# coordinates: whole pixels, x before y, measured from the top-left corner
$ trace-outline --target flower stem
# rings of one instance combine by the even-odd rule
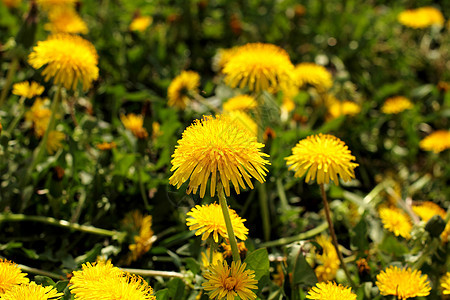
[[[261,247],[266,247],[264,248],[279,246],[287,244],[294,242],[308,239],[324,231],[328,228],[328,224],[327,222],[323,222],[318,226],[310,230],[291,237],[280,238],[280,239],[263,243],[258,246]]]
[[[331,217],[331,212],[327,199],[324,187],[324,186],[323,182],[320,186],[322,196],[324,203],[325,213],[329,228],[331,237],[332,238],[332,242],[334,246],[341,264],[342,268],[344,271],[349,282],[353,289],[357,288],[356,287],[355,284],[352,279],[344,261],[341,251],[339,250],[339,246],[335,232]]]
[[[9,92],[14,76],[19,65],[19,59],[16,55],[11,62],[7,75],[5,84],[3,86],[0,98],[0,107],[3,105],[6,98]]]
[[[155,277],[157,276],[169,278],[171,277],[180,278],[184,278],[184,275],[181,273],[170,271],[147,270],[143,269],[141,269],[121,268],[121,270],[129,273],[141,276],[146,276]]]
[[[54,273],[27,266],[20,264],[18,264],[18,266],[21,270],[26,272],[40,275],[49,277],[55,279],[60,280],[64,280],[64,276]]]
[[[222,183],[219,181],[217,186],[217,190],[219,199],[219,202],[221,206],[225,222],[229,239],[230,244],[232,252],[233,260],[236,262],[240,262],[240,257],[236,239],[232,225],[231,219],[229,213],[227,201],[224,193]]]
[[[7,130],[8,134],[12,134],[12,132],[22,118],[25,112],[24,105],[25,98],[23,95],[19,100],[19,109],[17,113],[16,112],[16,116],[10,124]]]

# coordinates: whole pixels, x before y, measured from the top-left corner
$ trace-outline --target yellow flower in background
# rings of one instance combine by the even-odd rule
[[[246,129],[252,134],[256,137],[258,132],[258,127],[255,121],[248,114],[243,111],[233,110],[235,111],[230,111],[226,113],[225,114],[230,117],[230,118],[233,122],[237,122],[239,126],[241,126]]]
[[[191,71],[182,71],[181,74],[174,78],[170,84],[168,88],[168,105],[171,107],[176,107],[181,109],[185,109],[187,105],[190,101],[190,97],[194,94],[198,94],[199,90],[200,80],[200,76],[197,72]]]
[[[221,245],[224,251],[223,255],[226,259],[228,257],[232,257],[232,250],[228,240],[225,241],[227,241],[226,243],[222,243]],[[244,257],[247,252],[248,251],[246,247],[245,242],[240,242],[236,245],[238,245],[238,251],[242,258],[243,255]]]
[[[429,284],[427,275],[422,275],[420,270],[415,270],[413,271],[409,268],[403,268],[401,269],[395,266],[391,266],[378,274],[376,278],[377,279],[376,284],[378,286],[381,295],[392,295],[396,296],[400,299],[406,299],[416,297],[429,295],[431,288]]]
[[[414,106],[413,105],[409,99],[403,96],[397,96],[395,97],[387,98],[381,109],[383,113],[390,114],[397,114],[405,110],[410,109]]]
[[[426,151],[433,151],[434,153],[438,153],[450,148],[450,130],[439,130],[432,133],[420,141],[419,145],[421,149],[425,150]]]
[[[139,229],[139,235],[134,236],[134,244],[129,245],[129,249],[131,252],[131,261],[135,261],[137,260],[149,251],[153,243],[154,239],[154,233],[151,228],[152,224],[152,216],[150,215],[143,216],[141,215],[137,221]]]
[[[410,239],[411,237],[412,223],[408,215],[398,208],[394,207],[388,208],[390,207],[381,207],[379,210],[379,215],[385,229],[393,233],[397,236],[401,236],[406,239]]]
[[[426,28],[435,25],[442,27],[444,24],[445,20],[441,12],[437,9],[433,7],[421,7],[421,8],[406,10],[402,12],[398,15],[398,21],[405,26],[417,29],[422,28]]]
[[[257,142],[256,137],[248,134],[248,131],[239,126],[228,117],[219,115],[215,118],[207,115],[201,120],[197,120],[183,132],[182,137],[178,142],[171,161],[173,174],[169,179],[170,184],[175,185],[179,188],[186,181],[190,178],[187,194],[196,193],[200,186],[200,198],[204,197],[207,184],[211,175],[210,193],[212,198],[215,194],[216,186],[219,181],[224,185],[226,195],[230,196],[230,180],[234,186],[236,193],[240,193],[240,187],[246,188],[243,178],[248,186],[253,189],[253,185],[251,181],[252,176],[261,183],[265,181],[264,177],[268,171],[264,165],[270,163],[263,158],[270,156],[260,151],[264,145]]]
[[[97,66],[98,62],[98,55],[93,45],[88,41],[79,36],[61,33],[51,35],[44,41],[39,41],[30,54],[28,58],[29,63],[33,68],[38,69],[45,66],[42,75],[45,76],[45,80],[49,81],[52,77],[54,84],[64,86],[65,88],[75,90],[78,84],[81,83],[84,91],[89,89],[93,81],[97,79],[99,74],[99,70]]]
[[[209,248],[207,248],[205,252],[201,252],[202,265],[206,268],[210,266],[210,261],[211,249]],[[216,251],[213,251],[212,264],[215,264],[222,263],[224,259],[224,255],[220,252]]]
[[[152,125],[152,139],[156,139],[163,134],[163,133],[160,128],[161,127],[159,123],[157,122],[153,122]]]
[[[422,203],[417,205],[413,205],[412,208],[415,214],[417,214],[424,222],[428,222],[434,215],[439,215],[444,221],[446,217],[446,211],[440,207],[440,206],[433,202],[429,201],[426,201]],[[443,242],[447,242],[450,234],[450,223],[447,223],[447,224],[440,236]]]
[[[48,107],[47,103],[48,105],[49,100],[45,99],[37,98],[34,102],[29,111],[25,112],[25,120],[32,123],[34,128],[35,134],[39,137],[43,136],[47,128],[51,115],[51,111]]]
[[[0,258],[0,295],[11,289],[14,286],[20,284],[25,284],[29,282],[29,279],[25,277],[28,274],[22,272],[18,265],[8,260]]]
[[[2,0],[3,3],[6,7],[11,8],[16,8],[20,6],[22,2],[22,0]]]
[[[236,111],[234,110],[248,111],[257,108],[257,103],[254,97],[247,95],[239,95],[229,99],[225,102],[223,104],[223,110],[226,111]]]
[[[442,277],[441,281],[441,285],[440,285],[442,289],[442,293],[445,295],[446,295],[450,294],[450,272],[448,272]]]
[[[62,147],[62,145],[61,141],[65,138],[65,134],[59,131],[57,131],[53,130],[49,132],[47,141],[46,146],[47,152],[51,155]]]
[[[225,75],[225,83],[229,85],[233,88],[238,87],[241,89],[247,88],[252,92],[268,91],[270,90],[276,92],[289,90],[296,85],[293,73],[294,67],[291,62],[288,53],[283,49],[275,45],[259,43],[250,43],[238,48],[236,52],[229,59],[222,70]]]
[[[116,143],[114,142],[109,143],[107,142],[102,142],[104,143],[97,144],[96,147],[100,150],[104,151],[106,150],[110,150],[117,147]]]
[[[206,240],[211,234],[214,241],[218,243],[219,239],[219,235],[228,240],[228,235],[225,222],[220,204],[215,203],[207,205],[198,205],[191,209],[187,214],[186,223],[190,231],[196,230],[195,236],[199,236],[202,235],[202,240]],[[234,210],[229,208],[229,212],[234,232],[237,238],[241,240],[246,240],[247,238],[248,230],[243,223],[247,219],[242,219]]]
[[[76,3],[79,1],[77,0],[36,0],[37,3],[43,10],[48,11],[53,9],[64,8],[74,8]]]
[[[232,48],[226,49],[219,49],[217,53],[213,58],[213,61],[212,66],[213,70],[217,72],[223,70],[224,67],[228,62],[232,56],[238,52],[239,47],[237,46]]]
[[[204,290],[209,292],[210,299],[214,299],[221,300],[225,298],[229,300],[235,299],[236,296],[243,300],[252,300],[256,299],[256,295],[252,290],[257,289],[257,285],[258,281],[254,279],[255,275],[253,270],[246,270],[246,263],[237,262],[233,261],[230,268],[225,260],[222,265],[222,263],[210,265],[209,270],[203,275],[207,281],[202,284]]]
[[[350,287],[343,286],[340,284],[338,285],[334,282],[320,282],[310,289],[305,299],[328,300],[356,300],[356,295],[352,292]]]
[[[282,102],[281,109],[282,111],[286,111],[287,114],[295,109],[295,103],[291,98],[285,97],[284,97]]]
[[[332,76],[330,72],[323,66],[312,63],[304,62],[306,63],[301,63],[295,66],[294,75],[296,80],[299,87],[304,87],[309,84],[315,87],[319,91],[324,92],[328,90],[332,87],[333,83]]]
[[[338,175],[345,181],[348,181],[355,177],[354,168],[359,165],[352,162],[355,158],[343,141],[334,136],[330,135],[319,134],[310,136],[300,141],[292,150],[292,155],[286,158],[289,170],[295,170],[295,176],[300,178],[306,174],[305,182],[308,182],[317,178],[317,184],[329,183],[330,179],[337,185],[339,184]]]
[[[151,24],[153,20],[154,19],[150,16],[138,16],[134,18],[129,26],[129,30],[132,31],[145,31]]]
[[[32,81],[30,84],[27,80],[23,82],[17,83],[13,85],[13,89],[12,92],[14,95],[21,96],[27,98],[33,98],[34,96],[38,96],[42,94],[44,91],[44,87],[37,83],[38,82]]]
[[[347,101],[336,101],[332,103],[328,106],[328,112],[330,119],[334,119],[342,115],[346,115],[353,116],[358,114],[361,110],[361,106],[355,102],[349,101],[345,100]]]
[[[58,293],[56,289],[53,288],[53,286],[48,286],[44,287],[40,285],[38,285],[34,282],[33,282],[13,286],[10,290],[6,291],[4,294],[0,295],[0,299],[5,300],[50,300],[48,299],[55,300],[60,299],[65,293]]]
[[[148,133],[146,129],[143,126],[143,124],[144,120],[142,115],[138,115],[131,113],[127,115],[125,115],[121,114],[120,118],[125,128],[131,131],[133,135],[140,139],[144,139],[148,137]]]
[[[50,10],[48,16],[50,22],[44,25],[44,29],[53,33],[60,33],[83,34],[87,34],[89,30],[88,29],[87,25],[75,10],[76,9],[70,8],[61,7]]]
[[[331,241],[331,238],[324,235],[321,235],[315,238],[317,242],[322,248],[322,254],[316,254],[316,258],[321,264],[315,268],[315,272],[317,277],[319,281],[328,281],[334,279],[339,268],[340,262],[336,251]]]

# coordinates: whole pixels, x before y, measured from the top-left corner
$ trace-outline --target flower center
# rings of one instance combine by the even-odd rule
[[[227,290],[234,290],[237,281],[236,280],[234,277],[229,277],[225,279],[225,281],[224,285]]]

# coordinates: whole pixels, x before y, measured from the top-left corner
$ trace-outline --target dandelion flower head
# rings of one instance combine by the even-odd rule
[[[195,236],[202,236],[202,240],[206,240],[211,234],[214,241],[218,243],[219,239],[219,235],[224,238],[229,239],[222,210],[220,204],[215,203],[207,205],[198,205],[191,209],[187,214],[186,223],[190,230],[196,230]],[[249,231],[244,224],[246,220],[241,218],[234,210],[229,208],[230,217],[234,232],[237,238],[243,241],[247,239],[247,235]]]
[[[38,82],[32,81],[30,84],[27,80],[23,82],[17,83],[13,85],[13,89],[12,92],[14,95],[21,96],[27,98],[33,98],[34,96],[38,96],[42,94],[44,91],[44,87],[37,83]]]
[[[243,111],[235,110],[224,113],[234,122],[238,122],[239,126],[241,126],[245,128],[256,137],[258,132],[258,127],[256,123],[250,116],[250,115]]]
[[[34,102],[29,111],[25,112],[25,120],[32,123],[34,128],[35,134],[39,137],[43,136],[47,128],[51,115],[51,111],[48,107],[47,103],[49,102],[48,99],[37,98]]]
[[[226,239],[226,243],[222,243],[221,245],[223,249],[223,255],[225,258],[230,257],[232,257],[232,251],[231,246],[228,239],[227,241]],[[240,257],[245,256],[248,250],[246,247],[245,242],[240,242],[237,244],[239,253],[242,256]]]
[[[65,138],[65,134],[59,131],[57,131],[53,130],[49,132],[47,141],[46,146],[47,152],[51,155],[54,153],[58,150],[62,148],[62,144],[61,141]]]
[[[127,273],[124,273],[124,275],[120,277],[106,278],[102,283],[100,289],[97,293],[93,292],[93,294],[87,298],[80,300],[112,299],[128,299],[151,300],[156,300],[156,297],[151,294],[153,294],[153,290],[144,279],[139,276]]]
[[[243,46],[239,47],[237,51],[231,56],[225,65],[223,71],[225,75],[225,82],[233,88],[238,87],[242,89],[246,87],[252,92],[269,91],[284,91],[289,90],[296,85],[293,73],[294,67],[291,62],[289,56],[285,50],[275,45],[259,43],[250,43]]]
[[[406,239],[410,239],[411,237],[412,223],[410,219],[401,209],[394,207],[381,207],[379,210],[379,215],[385,229],[391,232],[396,236],[401,236]]]
[[[76,3],[79,1],[77,0],[37,0],[36,2],[43,10],[48,11],[55,9],[64,8],[74,8]]]
[[[211,252],[211,248],[207,248],[206,251],[202,252],[201,254],[202,266],[206,268],[210,266],[210,260]],[[211,261],[212,264],[222,263],[224,259],[224,255],[220,252],[218,251],[213,251],[213,255]]]
[[[22,2],[22,0],[2,0],[3,3],[6,7],[11,8],[15,8],[19,7]]]
[[[248,111],[256,108],[257,107],[257,103],[254,97],[247,95],[239,95],[229,99],[225,102],[223,104],[223,110],[226,111],[233,111],[237,110],[244,111]]]
[[[217,53],[213,58],[213,60],[212,67],[214,71],[221,71],[228,62],[232,56],[238,52],[239,46],[227,49],[219,49]]]
[[[353,116],[358,114],[361,110],[361,106],[354,102],[345,100],[347,101],[335,101],[329,105],[328,109],[328,113],[330,117],[330,119],[334,119],[342,115],[346,115]]]
[[[48,299],[55,300],[60,299],[65,294],[59,293],[52,286],[48,286],[44,287],[40,285],[38,285],[34,282],[33,282],[13,286],[10,290],[6,291],[4,294],[0,295],[0,299],[5,300],[50,300]]]
[[[82,34],[87,34],[89,30],[86,24],[81,17],[77,13],[74,8],[58,7],[49,11],[48,17],[50,22],[44,25],[44,29],[49,31],[53,33],[59,33]]]
[[[396,296],[400,299],[406,299],[421,296],[425,296],[429,295],[431,288],[429,284],[427,275],[422,275],[420,270],[416,270],[412,271],[411,268],[403,268],[401,269],[395,266],[390,266],[379,273],[376,278],[377,279],[376,284],[378,286],[381,295],[392,295]]]
[[[100,261],[92,264],[88,262],[82,265],[82,271],[74,271],[70,283],[72,284],[70,288],[72,293],[77,297],[81,298],[85,295],[89,295],[91,288],[96,287],[103,281],[107,278],[119,277],[123,275],[123,271],[116,267],[109,261],[104,262]]]
[[[93,45],[88,41],[79,36],[62,33],[50,35],[45,41],[39,41],[30,54],[28,60],[32,67],[36,69],[44,67],[42,74],[47,82],[53,77],[53,82],[57,85],[61,84],[64,88],[75,90],[78,84],[81,83],[84,91],[89,89],[93,81],[97,79],[99,74],[99,70],[97,66],[98,62],[98,55]]]
[[[450,272],[448,272],[442,277],[441,282],[442,293],[445,295],[449,295],[450,293]]]
[[[397,96],[395,97],[387,98],[381,109],[383,113],[388,114],[397,114],[405,110],[410,109],[414,106],[413,105],[409,99],[403,96]]]
[[[120,118],[125,128],[131,131],[133,135],[140,139],[144,139],[148,137],[148,133],[146,129],[143,127],[144,119],[142,115],[138,115],[131,113],[127,115],[121,115]]]
[[[421,7],[421,8],[406,10],[402,12],[398,15],[398,21],[405,26],[417,29],[426,28],[435,25],[442,27],[444,24],[445,20],[441,12],[437,9],[433,7]]]
[[[103,151],[110,150],[117,147],[117,144],[114,142],[109,142],[111,143],[105,142],[103,142],[96,145],[96,146],[98,149]]]
[[[196,94],[199,92],[200,80],[200,76],[197,72],[191,71],[182,71],[181,74],[174,78],[170,84],[168,88],[168,105],[172,107],[176,107],[181,109],[185,109],[187,105],[190,101],[190,97],[194,94]]]
[[[446,211],[440,207],[440,206],[433,202],[429,201],[426,201],[420,204],[414,205],[413,204],[412,208],[415,214],[417,214],[424,222],[428,222],[434,215],[439,215],[444,221],[446,217]],[[443,242],[447,242],[450,234],[450,223],[449,221],[440,236]]]
[[[234,300],[237,295],[242,300],[252,300],[256,299],[256,295],[252,290],[257,289],[258,280],[254,279],[255,275],[253,270],[246,270],[246,263],[237,262],[233,261],[230,268],[227,262],[223,260],[223,263],[210,265],[209,269],[203,276],[208,281],[202,284],[205,290],[209,292],[210,299],[223,300],[221,299]]]
[[[295,70],[294,73],[299,87],[304,87],[309,84],[314,87],[319,91],[324,92],[330,89],[333,85],[332,76],[330,72],[323,66],[312,63],[304,62],[306,63],[301,63],[295,66]]]
[[[434,153],[438,153],[450,148],[450,130],[437,130],[426,137],[422,140],[421,140],[419,144],[420,148],[426,151],[433,151]]]
[[[184,131],[172,156],[172,168],[173,174],[170,178],[170,184],[180,186],[190,178],[189,186],[187,190],[188,195],[192,192],[195,194],[200,186],[200,198],[204,197],[208,180],[211,175],[210,193],[212,198],[215,194],[216,186],[219,180],[225,189],[226,196],[230,196],[230,180],[234,186],[236,193],[240,193],[240,187],[245,188],[244,180],[249,187],[254,188],[251,179],[252,175],[261,183],[265,181],[264,177],[268,171],[264,165],[270,163],[263,158],[269,156],[259,150],[265,145],[256,142],[256,137],[249,133],[247,129],[234,122],[229,117],[220,115],[215,118],[207,115],[201,120],[197,120]]]
[[[132,31],[140,31],[142,32],[146,30],[151,24],[153,20],[154,19],[150,16],[138,16],[134,18],[129,26],[129,30]]]
[[[321,235],[316,238],[317,243],[322,247],[322,254],[316,254],[316,259],[321,263],[315,269],[316,275],[319,281],[328,281],[334,279],[339,268],[340,262],[338,256],[334,247],[331,241],[331,238],[323,235]]]
[[[22,272],[18,265],[12,262],[5,259],[0,259],[0,294],[1,294],[9,290],[14,286],[20,284],[25,284],[29,282],[28,278],[24,277],[28,274]]]
[[[128,245],[131,252],[131,261],[135,261],[137,260],[149,251],[153,243],[154,232],[151,228],[152,224],[152,215],[148,215],[144,216],[141,216],[138,224],[139,228],[139,234],[134,237],[135,244]]]
[[[334,282],[321,282],[316,284],[316,286],[312,287],[305,299],[328,300],[356,300],[356,295],[352,292],[350,287],[345,287],[340,284],[338,285]]]
[[[306,174],[305,182],[308,182],[317,178],[317,184],[329,183],[330,179],[337,185],[339,184],[338,175],[345,181],[348,181],[355,177],[354,169],[359,164],[352,162],[355,158],[343,141],[334,136],[327,134],[311,135],[300,141],[292,150],[292,155],[286,158],[289,170],[295,170],[295,176],[300,178]]]

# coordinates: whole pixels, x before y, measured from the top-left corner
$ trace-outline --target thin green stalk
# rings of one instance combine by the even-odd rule
[[[214,250],[213,246],[214,244],[213,239],[210,238],[210,251],[209,264],[211,265],[213,262],[213,258]]]
[[[19,110],[16,116],[10,124],[7,129],[8,134],[11,134],[14,129],[17,125],[17,124],[22,118],[25,112],[24,105],[25,98],[23,95],[19,100]]]
[[[139,183],[139,187],[142,199],[143,199],[145,207],[148,210],[150,210],[150,206],[149,204],[147,195],[143,181],[142,182],[141,168],[139,164],[136,164],[137,168]]]
[[[220,180],[217,186],[217,189],[219,200],[222,210],[226,226],[230,244],[232,252],[233,260],[236,262],[240,262],[240,257],[236,239],[232,225],[231,219],[229,214],[227,202],[223,189],[222,182],[221,184]]]
[[[18,266],[21,270],[26,272],[49,277],[55,279],[59,280],[63,280],[65,279],[64,276],[51,272],[46,271],[35,268],[30,267],[20,264],[18,264]]]
[[[143,269],[142,269],[121,268],[121,270],[122,270],[129,273],[141,276],[155,277],[157,276],[169,278],[174,278],[172,277],[179,278],[184,278],[184,275],[181,273],[170,271],[147,270]]]
[[[306,232],[301,233],[297,235],[290,237],[281,238],[277,240],[266,242],[261,244],[260,247],[267,247],[265,248],[279,246],[292,243],[294,242],[308,239],[324,231],[328,228],[328,224],[327,222],[323,222],[318,226]]]
[[[0,107],[3,105],[9,92],[13,79],[19,65],[19,59],[16,55],[11,62],[6,78],[6,81],[4,86],[3,86],[0,98]]]
[[[39,216],[31,216],[23,214],[16,214],[8,213],[0,215],[0,223],[5,222],[16,222],[29,221],[42,223],[59,227],[66,228],[76,231],[84,232],[98,235],[107,236],[111,237],[120,241],[123,241],[127,234],[124,232],[103,229],[88,225],[82,225],[75,223],[71,223],[65,220],[59,220],[51,217]]]
[[[350,274],[347,268],[341,252],[339,248],[339,246],[335,232],[331,217],[331,212],[327,199],[324,187],[324,186],[323,182],[320,186],[322,196],[324,203],[325,213],[329,228],[331,237],[332,238],[332,242],[338,255],[342,268],[344,271],[349,282],[353,289],[357,289],[355,284],[351,278]]]

